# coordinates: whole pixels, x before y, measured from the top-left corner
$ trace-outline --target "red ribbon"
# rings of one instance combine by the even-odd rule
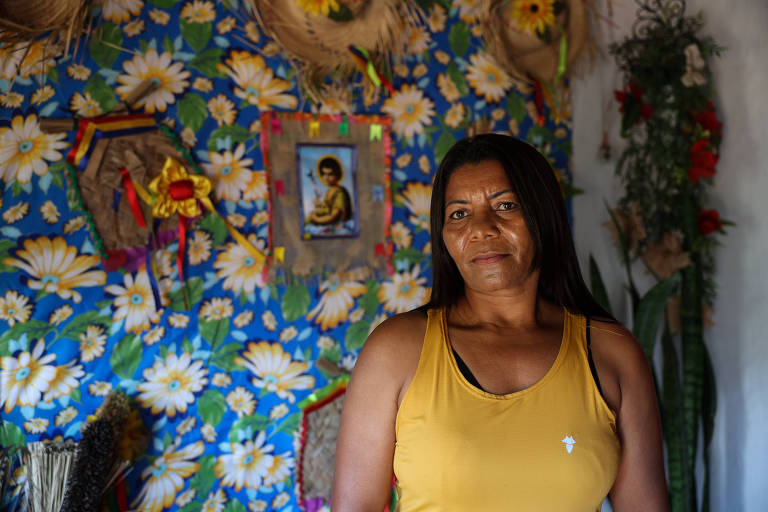
[[[177,255],[177,263],[179,279],[183,287],[183,267],[185,252],[186,240],[187,224],[188,218],[182,215],[179,215],[179,228],[178,226],[179,241]]]
[[[125,482],[122,474],[118,474],[118,479],[115,485],[116,499],[117,499],[118,509],[121,512],[128,511],[127,495],[125,486]]]
[[[171,198],[177,201],[189,199],[194,197],[194,185],[193,180],[178,180],[170,183],[168,190]]]
[[[384,245],[383,243],[376,243],[375,246],[375,256],[384,256],[386,255]]]
[[[134,186],[133,181],[126,167],[120,168],[123,186],[133,214],[137,222],[140,227],[146,227],[146,223],[142,211],[136,190]]]
[[[275,183],[275,191],[277,195],[285,195],[284,182],[283,180],[276,180]]]

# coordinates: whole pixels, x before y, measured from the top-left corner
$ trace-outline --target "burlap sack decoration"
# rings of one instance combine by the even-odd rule
[[[393,53],[400,53],[402,42],[401,34],[409,27],[417,25],[421,18],[419,9],[412,0],[336,0],[341,9],[324,14],[306,11],[298,0],[247,0],[246,4],[264,31],[282,47],[293,63],[302,87],[312,100],[319,101],[319,92],[326,75],[333,74],[340,79],[348,79],[357,68],[348,49],[350,45],[356,45],[366,49],[379,66],[386,64]]]
[[[99,140],[84,171],[78,173],[77,179],[83,204],[92,216],[95,227],[106,251],[112,251],[146,246],[149,242],[153,225],[151,207],[143,202],[139,201],[147,227],[139,226],[127,198],[120,169],[125,167],[133,180],[146,188],[151,180],[160,173],[167,157],[172,157],[182,162],[186,161],[185,157],[172,141],[160,130],[156,130],[142,134]],[[157,220],[156,232],[175,231],[179,220],[175,216],[170,218]]]
[[[565,33],[565,47],[563,76],[571,75],[574,65],[586,49],[590,49],[594,46],[587,18],[587,2],[580,0],[481,0],[486,4],[483,10],[487,17],[483,22],[485,44],[488,52],[511,73],[524,77],[528,75],[543,82],[553,82],[560,74],[557,69],[561,64],[561,50]]]

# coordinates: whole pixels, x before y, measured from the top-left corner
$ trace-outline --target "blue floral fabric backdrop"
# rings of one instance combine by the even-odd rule
[[[475,1],[463,0],[426,2],[426,24],[403,35],[408,54],[393,68],[394,92],[367,106],[356,90],[329,85],[320,104],[304,101],[289,63],[255,24],[228,3],[199,0],[104,0],[100,6],[102,44],[94,37],[75,57],[55,58],[38,44],[25,54],[0,47],[0,117],[0,175],[3,181],[0,230],[0,396],[2,445],[46,439],[79,438],[81,427],[112,389],[123,389],[135,399],[152,439],[129,479],[129,500],[137,510],[231,511],[298,510],[294,489],[299,401],[328,383],[330,376],[314,364],[320,355],[350,370],[367,334],[387,317],[423,304],[430,294],[429,216],[431,178],[441,155],[471,127],[513,133],[541,147],[558,171],[566,175],[570,153],[570,117],[567,104],[546,112],[547,123],[539,127],[531,84],[511,78],[482,50]],[[45,134],[39,128],[40,117],[91,117],[113,109],[137,84],[148,78],[159,87],[142,99],[139,107],[173,130],[216,185],[214,193],[218,210],[260,247],[267,245],[267,188],[259,145],[260,111],[297,110],[333,113],[386,113],[393,118],[394,275],[375,275],[365,267],[330,269],[319,276],[305,275],[276,286],[263,282],[261,267],[216,224],[203,222],[189,233],[187,278],[196,308],[184,312],[175,262],[177,243],[155,252],[152,263],[161,293],[156,305],[146,267],[132,272],[107,272],[96,255],[84,212],[69,198],[62,159],[73,143],[74,133]],[[22,487],[25,476],[18,470],[14,476],[15,493]]]

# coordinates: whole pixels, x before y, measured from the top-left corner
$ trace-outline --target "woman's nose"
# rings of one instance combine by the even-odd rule
[[[498,236],[499,230],[495,217],[491,212],[480,211],[475,213],[471,218],[470,221],[471,234],[473,238],[482,239]]]

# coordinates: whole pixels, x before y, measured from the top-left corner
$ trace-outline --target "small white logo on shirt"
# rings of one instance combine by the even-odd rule
[[[575,441],[573,437],[569,435],[566,435],[562,440],[561,442],[565,444],[566,451],[570,454],[572,452]]]

